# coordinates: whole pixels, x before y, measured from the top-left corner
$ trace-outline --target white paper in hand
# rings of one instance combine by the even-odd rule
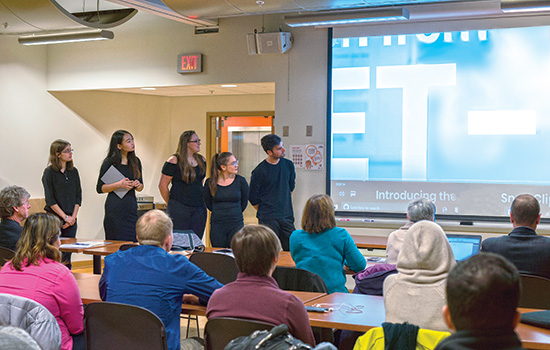
[[[105,183],[106,184],[112,184],[126,178],[121,172],[112,165],[111,165],[105,174],[101,177],[101,181]],[[119,188],[113,191],[113,192],[122,199],[124,196],[129,190],[128,190],[124,188]]]

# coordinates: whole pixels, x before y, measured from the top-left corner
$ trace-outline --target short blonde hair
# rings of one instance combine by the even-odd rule
[[[320,195],[315,195],[309,198],[304,208],[301,225],[303,230],[309,233],[320,233],[336,227],[334,204],[330,197],[324,194],[318,194]]]
[[[162,246],[167,237],[172,236],[173,226],[172,221],[167,214],[159,210],[150,210],[141,216],[138,220],[136,226],[137,238],[140,244],[145,245],[155,245]]]
[[[272,230],[265,225],[250,224],[245,226],[233,236],[231,243],[231,247],[234,254],[239,271],[247,274],[259,276],[268,276],[274,260],[278,257],[279,252],[282,250],[280,240]]]

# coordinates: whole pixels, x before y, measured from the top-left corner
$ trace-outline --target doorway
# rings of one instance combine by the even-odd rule
[[[239,161],[239,174],[246,178],[247,182],[250,183],[251,172],[261,161],[265,159],[266,155],[261,146],[261,138],[266,135],[273,133],[273,125],[274,111],[261,111],[257,112],[241,112],[209,113],[207,119],[209,123],[209,134],[207,152],[208,159],[212,159],[212,157],[215,153],[226,152],[232,152]],[[245,224],[253,223],[257,223],[256,214],[256,210],[249,204],[243,214]]]

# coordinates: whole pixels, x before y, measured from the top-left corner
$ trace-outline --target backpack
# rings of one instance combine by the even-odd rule
[[[290,335],[288,332],[288,325],[282,324],[273,328],[269,331],[264,330],[262,331],[256,331],[249,336],[239,337],[231,341],[225,348],[225,350],[251,350],[255,349],[276,350],[309,350],[313,349],[310,345],[306,344]]]

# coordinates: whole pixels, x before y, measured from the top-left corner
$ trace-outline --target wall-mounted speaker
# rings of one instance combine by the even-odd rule
[[[258,54],[279,53],[283,53],[287,51],[292,47],[291,34],[290,32],[273,32],[271,33],[253,33],[247,34],[248,47],[248,51],[250,55]]]

